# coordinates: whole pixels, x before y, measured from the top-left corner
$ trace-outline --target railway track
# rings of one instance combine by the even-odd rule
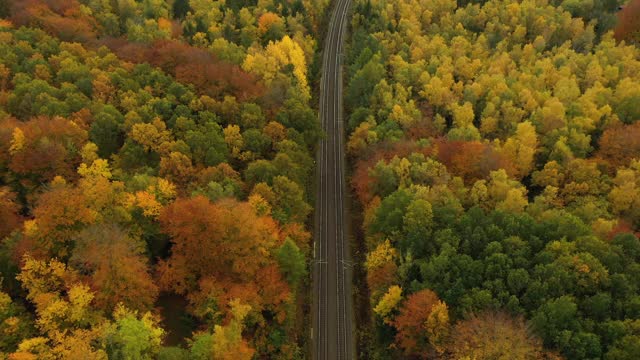
[[[313,358],[318,359],[354,359],[354,351],[352,329],[352,300],[351,296],[352,278],[350,265],[348,228],[345,219],[345,192],[344,131],[342,93],[342,49],[347,26],[347,19],[350,0],[337,0],[329,25],[323,56],[323,69],[320,93],[320,116],[322,127],[326,135],[321,142],[317,157],[319,181],[318,181],[314,239],[314,264],[313,268],[314,314],[312,334],[313,340]]]

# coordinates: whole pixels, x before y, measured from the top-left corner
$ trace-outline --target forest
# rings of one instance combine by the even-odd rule
[[[308,293],[316,145],[323,135],[318,120],[317,82],[329,0],[0,0],[0,359],[185,359],[303,359],[309,357]],[[640,350],[640,0],[353,0],[345,59],[346,142],[357,227],[354,253],[362,252],[363,279],[355,291],[366,296],[365,317],[358,326],[358,352],[363,359],[579,359],[635,360]]]
[[[640,151],[640,97],[639,2],[551,0],[458,0],[355,0],[347,57],[345,97],[348,110],[348,152],[353,167],[351,185],[362,212],[360,228],[369,310],[367,333],[360,336],[366,358],[470,359],[636,359],[640,351]]]
[[[306,339],[304,307],[310,237],[306,222],[312,209],[309,189],[313,182],[313,150],[320,134],[310,83],[317,49],[317,35],[327,3],[323,1],[99,0],[1,0],[0,5],[0,321],[0,359],[302,359]]]

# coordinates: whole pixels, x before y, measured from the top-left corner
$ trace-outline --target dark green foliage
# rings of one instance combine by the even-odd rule
[[[262,132],[257,129],[249,129],[242,134],[247,150],[251,151],[260,157],[265,157],[269,151],[272,145],[272,140]]]
[[[345,95],[346,104],[349,108],[368,107],[369,103],[369,97],[375,87],[386,75],[386,71],[384,67],[381,63],[381,58],[379,53],[371,58],[363,67],[356,72],[349,82]]]
[[[264,160],[256,160],[248,165],[248,166],[244,173],[244,180],[251,184],[256,184],[261,182],[265,182],[271,185],[273,178],[277,175],[277,170],[275,166],[270,161]]]
[[[303,135],[306,143],[310,148],[316,143],[319,138],[320,130],[316,115],[310,107],[299,100],[294,98],[286,101],[283,107],[277,116],[277,120],[286,127],[294,129]]]
[[[91,125],[89,133],[90,140],[97,145],[99,150],[98,153],[103,158],[108,158],[122,147],[124,138],[124,135],[121,131],[121,116],[115,109],[111,108],[114,111],[103,111],[97,114],[94,121]]]
[[[175,18],[179,18],[180,19],[184,18],[187,13],[191,10],[191,8],[189,4],[189,0],[175,0],[173,3],[173,14]]]
[[[68,109],[67,105],[59,100],[60,90],[55,88],[43,80],[33,80],[22,77],[16,84],[14,91],[9,97],[8,106],[8,110],[19,119],[27,119],[33,116],[42,115],[57,115],[64,116],[68,115]]]
[[[208,166],[214,166],[225,161],[228,157],[229,152],[222,133],[222,129],[217,123],[208,123],[196,129],[187,131],[184,137],[184,141],[188,145],[192,152],[194,160],[199,163],[202,163]]]
[[[384,199],[377,211],[376,221],[371,226],[371,231],[392,235],[397,234],[403,227],[403,219],[405,215],[407,207],[411,201],[411,196],[407,190],[399,190]]]
[[[412,211],[401,210],[411,206],[410,196],[406,191],[398,190],[383,200],[372,228],[398,241],[397,246],[403,253],[419,255],[412,260],[419,272],[408,271],[401,275],[404,288],[415,288],[416,284],[435,290],[459,317],[486,309],[501,308],[530,317],[535,330],[548,347],[560,349],[569,358],[599,358],[619,335],[613,335],[611,331],[629,334],[628,330],[614,330],[593,326],[600,323],[638,318],[638,283],[629,282],[627,275],[636,274],[638,238],[630,234],[618,235],[610,245],[592,236],[580,221],[560,216],[536,223],[527,215],[519,215],[496,212],[487,213],[477,208],[472,208],[456,221],[430,235],[426,233],[413,240],[407,220]],[[620,347],[631,346],[627,339]],[[571,240],[555,241],[562,238]]]
[[[570,12],[573,16],[583,18],[586,22],[593,20],[596,22],[596,29],[599,35],[601,35],[615,26],[616,22],[615,14],[619,5],[618,0],[596,0],[588,2],[585,2],[573,0],[554,0],[550,2],[556,6],[562,6],[562,8]]]
[[[291,239],[287,238],[278,250],[277,257],[279,264],[289,283],[294,288],[298,286],[303,278],[306,274],[306,268],[305,257],[296,244]]]
[[[152,168],[157,168],[160,158],[158,154],[154,152],[146,151],[143,146],[129,139],[127,139],[119,152],[120,165],[124,170],[131,171],[145,167]]]
[[[6,18],[10,16],[10,11],[9,0],[0,0],[0,18]]]

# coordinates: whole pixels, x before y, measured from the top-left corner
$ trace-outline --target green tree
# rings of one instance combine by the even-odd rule
[[[290,285],[294,288],[300,284],[300,280],[306,275],[306,264],[305,257],[296,244],[290,238],[286,238],[283,243],[277,251],[276,255],[280,268],[286,277]]]
[[[101,112],[95,115],[95,119],[91,125],[89,132],[89,139],[98,146],[98,153],[101,158],[108,158],[119,150],[124,142],[124,137],[122,133],[121,126],[123,119],[121,114],[114,107],[105,107]]]
[[[355,109],[359,107],[368,107],[369,103],[369,98],[375,86],[385,77],[386,73],[385,69],[382,63],[382,59],[380,55],[376,54],[360,69],[357,71],[349,81],[349,85],[346,89],[345,97],[348,108]]]
[[[305,202],[303,190],[299,185],[284,176],[276,176],[273,181],[273,191],[276,198],[273,213],[274,218],[282,222],[297,222],[304,223],[312,208]]]
[[[146,313],[140,316],[135,312],[129,310],[123,307],[118,307],[114,313],[115,322],[108,332],[106,339],[107,343],[106,347],[110,359],[133,359],[137,360],[154,359],[160,350],[164,334],[164,330],[158,326],[159,321],[150,313]]]
[[[430,203],[422,199],[415,199],[407,206],[405,214],[403,218],[403,228],[405,235],[400,238],[399,243],[400,249],[404,252],[408,252],[420,256],[428,256],[429,252],[434,251],[428,239],[431,235],[433,224],[433,211]]]

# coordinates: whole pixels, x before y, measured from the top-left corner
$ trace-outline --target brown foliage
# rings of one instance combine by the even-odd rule
[[[426,323],[432,311],[434,306],[438,304],[440,300],[434,292],[428,289],[425,289],[410,295],[404,303],[398,316],[393,320],[393,324],[397,330],[395,341],[398,346],[408,355],[418,354],[419,353],[425,356],[428,348],[428,342],[426,338]]]
[[[614,30],[614,36],[618,41],[625,40],[629,41],[630,40],[640,41],[640,0],[630,0],[618,14],[618,22],[616,27]]]
[[[473,141],[469,142],[461,141],[452,141],[440,140],[437,144],[437,159],[446,166],[449,172],[464,179],[467,184],[473,183],[474,181],[487,178],[490,172],[499,169],[505,169],[509,174],[513,174],[514,168],[508,159],[498,152],[491,145]]]
[[[298,247],[304,254],[309,255],[310,251],[310,243],[311,235],[305,228],[305,226],[299,223],[288,223],[283,225],[281,232],[281,240],[284,241],[287,237],[291,239]]]
[[[182,188],[184,188],[190,184],[194,179],[196,175],[196,170],[193,165],[191,159],[187,156],[178,152],[172,152],[166,157],[161,158],[160,167],[160,175],[163,177],[168,179],[177,184]]]
[[[264,90],[255,77],[245,72],[237,65],[219,61],[215,56],[206,50],[194,47],[178,40],[170,39],[157,40],[151,44],[131,43],[123,38],[104,38],[99,40],[99,34],[95,30],[100,28],[95,19],[80,12],[80,4],[78,0],[23,0],[12,2],[12,21],[18,25],[37,26],[66,41],[78,41],[87,46],[97,48],[104,44],[123,59],[135,63],[150,63],[175,77],[177,81],[193,84],[199,93],[218,98],[231,94],[240,100],[252,99],[261,96]],[[181,33],[178,25],[171,23],[173,37]]]
[[[219,61],[215,56],[206,50],[194,47],[176,40],[158,40],[149,45],[138,43],[130,43],[123,39],[110,39],[103,42],[122,59],[136,63],[149,63],[174,76],[177,81],[192,84],[202,94],[221,99],[225,95],[231,94],[241,101],[258,97],[262,94],[263,89],[254,76],[243,71],[239,66]]]
[[[8,188],[0,187],[0,240],[9,234],[20,225],[22,218],[18,215],[19,208],[15,201],[15,196]]]
[[[80,3],[76,0],[21,0],[11,2],[11,6],[12,20],[15,24],[28,26],[30,25],[37,26],[65,41],[80,41],[82,42],[94,39],[96,36],[94,29],[95,21],[91,18],[84,15],[80,12]]]
[[[614,238],[616,236],[620,234],[631,233],[635,235],[636,237],[640,237],[640,231],[637,230],[639,229],[634,229],[633,225],[629,222],[623,219],[619,219],[617,223],[609,233],[606,237],[610,240]]]
[[[506,314],[493,312],[486,312],[479,315],[475,315],[468,319],[460,322],[455,326],[448,349],[452,359],[469,358],[478,358],[513,360],[540,359],[553,359],[557,357],[544,351],[541,340],[532,335],[522,318],[513,318]]]
[[[24,135],[24,143],[21,149],[13,152],[8,166],[11,171],[22,176],[35,183],[40,182],[48,182],[58,175],[68,178],[76,178],[76,169],[81,160],[78,151],[87,140],[87,133],[71,121],[60,117],[49,118],[41,115],[24,123],[7,122],[0,124],[0,138],[5,139],[9,132],[19,128]]]
[[[372,198],[371,187],[373,180],[369,174],[369,169],[373,168],[379,160],[390,161],[394,156],[406,157],[413,153],[421,153],[427,156],[431,156],[435,153],[438,161],[444,164],[449,172],[464,179],[467,184],[472,183],[476,180],[488,178],[489,172],[500,169],[505,169],[508,174],[513,174],[515,169],[512,163],[503,155],[494,149],[491,145],[478,142],[450,141],[440,139],[435,141],[435,147],[421,147],[414,142],[403,141],[392,144],[380,144],[372,148],[371,152],[357,161],[351,183],[361,203],[366,204]]]
[[[196,182],[201,186],[205,186],[211,182],[217,182],[221,183],[226,179],[230,179],[240,184],[243,183],[239,173],[235,170],[227,163],[221,163],[215,166],[210,166],[205,168],[201,170],[197,173],[197,178]]]
[[[367,283],[371,293],[375,295],[379,294],[383,294],[390,286],[397,282],[397,278],[396,273],[398,268],[396,264],[392,262],[388,262],[382,266],[367,270]]]
[[[95,220],[95,213],[88,208],[87,199],[80,189],[64,185],[55,185],[51,190],[45,193],[38,199],[37,204],[33,212],[37,222],[37,234],[34,234],[35,240],[33,250],[45,252],[51,256],[55,256],[64,257],[69,255],[69,248],[75,234],[82,228]]]
[[[270,217],[257,217],[248,203],[239,203],[233,200],[225,200],[214,204],[204,197],[199,196],[191,199],[179,199],[164,209],[160,219],[163,230],[171,236],[173,245],[171,258],[159,264],[161,286],[181,294],[188,293],[193,305],[197,307],[212,294],[216,295],[220,305],[224,307],[233,297],[238,298],[258,310],[267,305],[277,306],[290,296],[288,288],[271,256],[271,251],[280,243],[278,230],[274,221]]]
[[[146,258],[142,255],[144,250],[144,244],[138,244],[116,225],[96,225],[83,230],[77,237],[72,259],[74,265],[88,275],[92,290],[96,292],[95,305],[111,314],[118,303],[124,304],[127,308],[142,311],[147,311],[151,309],[158,295],[158,288],[150,275]]]
[[[439,131],[434,123],[433,119],[434,115],[434,111],[433,107],[429,105],[427,101],[422,101],[418,103],[418,109],[422,115],[420,119],[416,122],[412,124],[410,128],[406,132],[408,137],[413,140],[425,139],[434,138],[441,136],[441,131]]]
[[[624,166],[628,166],[632,159],[640,159],[640,122],[628,125],[623,125],[609,128],[605,130],[599,142],[600,147],[597,153],[598,157],[606,162],[605,163],[613,168],[618,168]]]

